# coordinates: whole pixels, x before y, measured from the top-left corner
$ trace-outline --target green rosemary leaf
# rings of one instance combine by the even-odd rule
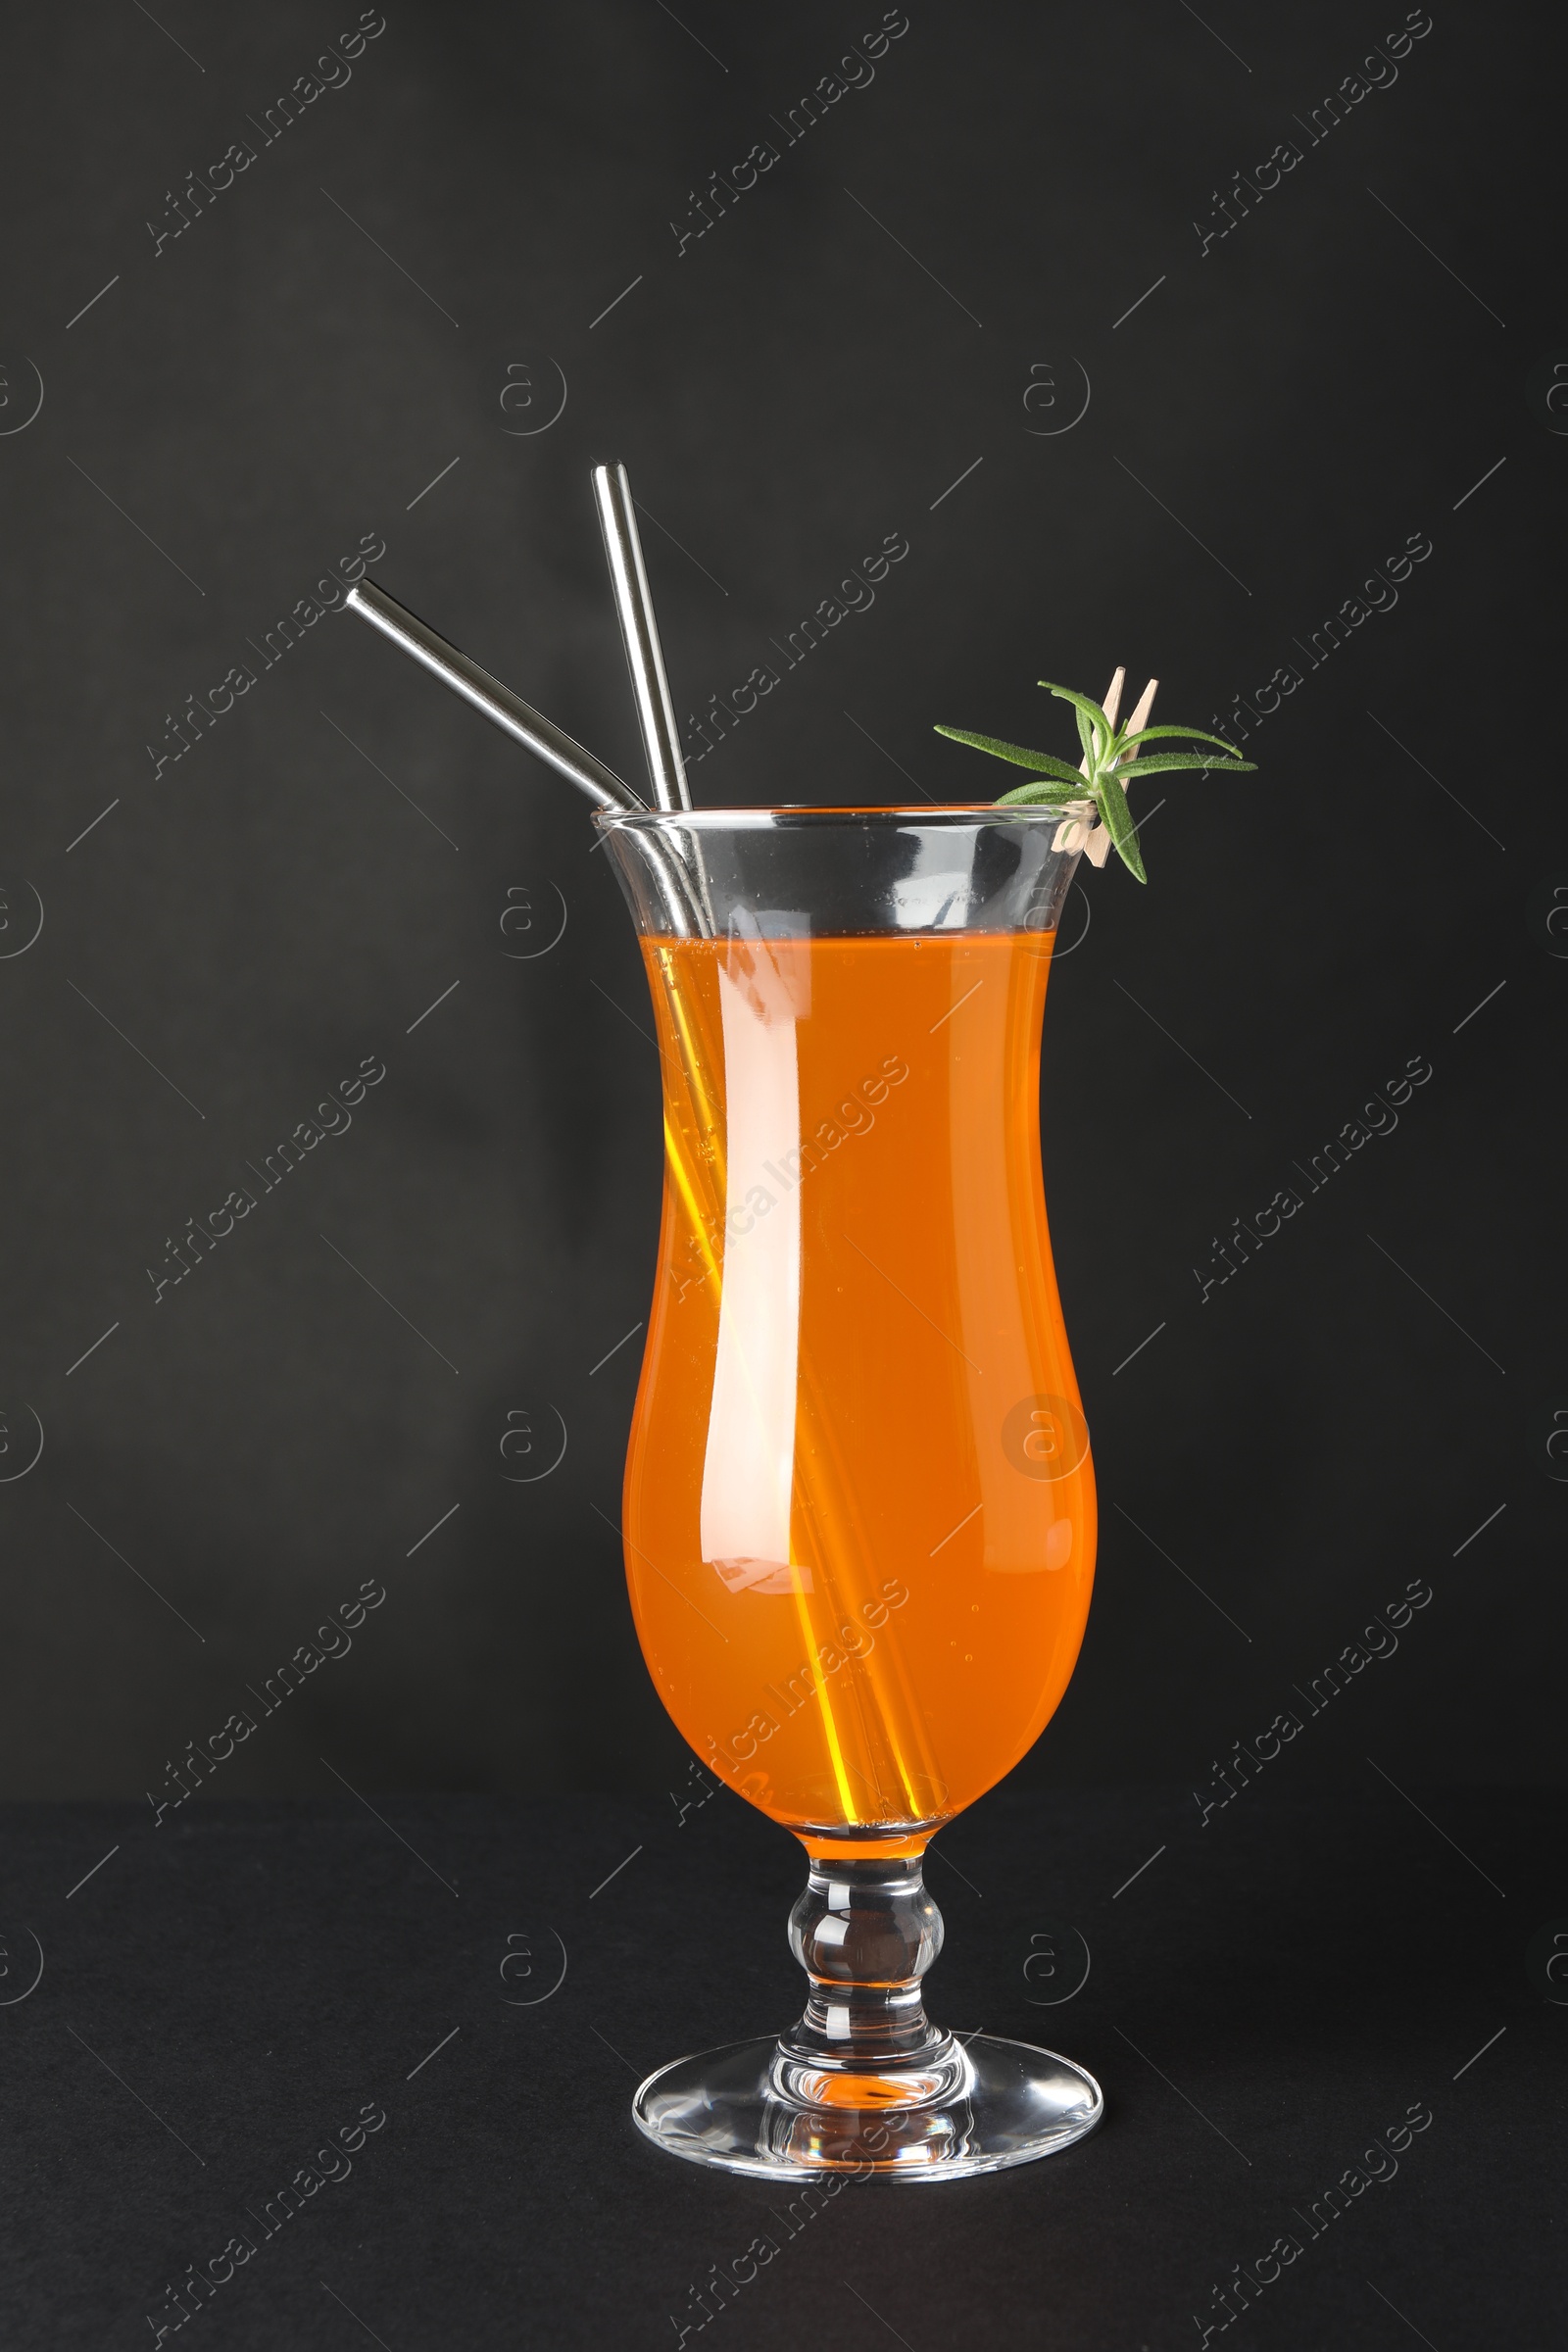
[[[1081,739],[1086,720],[1092,732],[1092,740],[1085,740],[1085,752],[1100,755],[1108,750],[1112,735],[1102,708],[1092,699],[1049,681],[1040,680],[1036,683],[1058,698],[1069,702],[1079,713]]]
[[[1239,760],[1223,760],[1199,755],[1163,754],[1140,759],[1134,763],[1117,771],[1124,784],[1139,777],[1173,770],[1203,770],[1216,774],[1239,772],[1256,772],[1255,763]]]
[[[1236,747],[1220,738],[1193,728],[1169,725],[1157,725],[1118,738],[1118,749],[1123,751],[1155,738],[1170,737],[1215,744],[1234,757],[1240,757]]]
[[[1122,786],[1114,774],[1106,771],[1095,780],[1095,796],[1114,846],[1126,865],[1140,882],[1147,882],[1135,827]]]
[[[1052,755],[1037,752],[1021,746],[973,732],[938,725],[934,731],[953,740],[965,744],[1021,766],[1075,783],[1081,792],[1087,793],[1087,783],[1078,770]]]
[[[1001,796],[994,805],[1000,807],[1040,805],[1061,808],[1078,799],[1088,797],[1087,788],[1082,778],[1076,779],[1076,788],[1041,778],[1023,784]]]
[[[1081,710],[1075,710],[1074,715],[1086,765],[1091,767],[1097,759],[1098,738],[1089,720]]]

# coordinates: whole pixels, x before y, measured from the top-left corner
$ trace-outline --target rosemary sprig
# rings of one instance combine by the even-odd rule
[[[1048,806],[1074,814],[1073,805],[1094,808],[1123,862],[1141,883],[1148,880],[1125,792],[1126,773],[1135,759],[1140,776],[1181,770],[1207,770],[1217,773],[1255,772],[1255,764],[1242,760],[1230,744],[1200,730],[1171,725],[1143,726],[1118,731],[1113,714],[1118,697],[1111,696],[1112,713],[1090,698],[1046,680],[1037,683],[1073,707],[1083,753],[1082,765],[1076,769],[1060,759],[986,735],[940,725],[934,731],[1031,771],[1031,780],[1000,796],[996,806]],[[1143,746],[1161,738],[1213,745],[1231,757],[1221,760],[1193,753],[1160,753],[1142,759]]]

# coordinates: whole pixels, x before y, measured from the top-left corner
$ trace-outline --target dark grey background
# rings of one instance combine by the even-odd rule
[[[1568,871],[1545,604],[1567,445],[1528,375],[1568,343],[1554,275],[1559,66],[1535,13],[1449,9],[1326,138],[1298,127],[1405,13],[1353,7],[913,8],[874,74],[790,146],[775,126],[882,12],[599,5],[518,11],[394,1],[351,75],[269,146],[249,127],[356,16],[286,4],[246,15],[173,1],[36,15],[9,36],[0,488],[5,523],[4,1048],[2,1788],[21,1796],[139,1794],[370,1577],[386,1601],[214,1781],[215,1793],[339,1793],[322,1754],[361,1788],[663,1789],[683,1765],[633,1641],[612,1526],[640,1341],[652,1276],[660,1170],[657,1070],[631,931],[577,801],[352,623],[325,618],[180,760],[154,771],[170,712],[211,688],[363,533],[383,536],[382,581],[624,771],[642,772],[586,477],[600,456],[631,466],[680,710],[731,688],[890,531],[909,556],[693,774],[702,801],[966,799],[1007,780],[930,732],[940,719],[1067,748],[1042,673],[1101,692],[1115,662],[1164,680],[1158,715],[1208,726],[1291,661],[1305,683],[1257,733],[1258,779],[1175,787],[1144,838],[1152,885],[1087,873],[1047,1011],[1044,1138],[1055,1250],[1105,1504],[1099,1591],[1077,1678],[1024,1778],[1200,1784],[1417,1576],[1435,1597],[1276,1773],[1507,1780],[1559,1774],[1562,1514],[1539,1418],[1567,1391],[1555,1206],[1561,961],[1540,894]],[[1234,1282],[1201,1299],[1193,1269],[1414,1055],[1434,1068],[1415,1100]],[[368,1054],[386,1079],[210,1259],[156,1303],[147,1268]],[[1398,597],[1315,670],[1296,649],[1415,532],[1433,543]],[[1294,137],[1302,163],[1206,254],[1217,191]],[[681,254],[694,192],[771,137],[781,161]],[[173,194],[243,136],[258,160],[156,255]]]

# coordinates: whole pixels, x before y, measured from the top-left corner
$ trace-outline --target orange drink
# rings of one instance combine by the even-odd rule
[[[974,1800],[1027,1751],[1058,1702],[1078,1653],[1089,1599],[1096,1533],[1093,1473],[1051,1259],[1040,1166],[1038,1049],[1052,935],[995,934],[642,940],[663,1061],[667,1159],[658,1281],[625,1481],[627,1573],[641,1645],[666,1709],[711,1770],[816,1849],[918,1850],[932,1828]]]

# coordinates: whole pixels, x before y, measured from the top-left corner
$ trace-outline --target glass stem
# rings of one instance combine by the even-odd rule
[[[808,1977],[809,1991],[804,2015],[779,2043],[772,2078],[777,2093],[806,2105],[853,2103],[878,2107],[921,2104],[949,2093],[963,2074],[963,2053],[952,2036],[931,2024],[924,2009],[921,1980],[943,1946],[942,1915],[924,1886],[921,1858],[811,1859],[806,1887],[791,1912],[790,1946]]]

